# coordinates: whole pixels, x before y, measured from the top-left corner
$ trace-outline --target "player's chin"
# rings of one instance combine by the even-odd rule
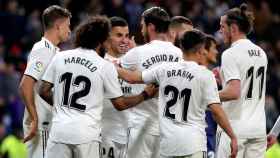
[[[124,54],[130,49],[121,47],[120,49],[119,47],[119,52],[122,54]]]

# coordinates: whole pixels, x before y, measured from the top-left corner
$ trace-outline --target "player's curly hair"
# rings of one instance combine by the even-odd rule
[[[154,25],[155,25],[155,31],[158,33],[165,33],[169,30],[168,29],[170,22],[170,17],[167,12],[163,9],[159,7],[153,7],[146,10],[142,13],[142,18],[143,18],[146,25],[148,25],[150,23]]]
[[[99,44],[103,44],[107,39],[109,37],[109,33],[111,29],[111,24],[108,18],[104,16],[95,16],[90,18],[83,23],[79,25],[75,31],[75,35],[74,44],[75,47],[81,47],[87,49],[95,49],[97,48]]]
[[[244,3],[238,8],[234,8],[229,10],[224,14],[227,16],[226,21],[227,25],[236,24],[239,28],[240,31],[246,34],[248,34],[253,30],[253,26],[254,18],[253,12],[249,11],[248,10],[248,6]]]

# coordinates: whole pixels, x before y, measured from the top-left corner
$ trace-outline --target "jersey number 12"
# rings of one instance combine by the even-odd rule
[[[87,77],[80,75],[74,78],[73,81],[72,80],[73,73],[67,72],[60,76],[59,84],[60,83],[64,83],[63,90],[63,92],[62,105],[71,108],[81,111],[85,111],[86,109],[86,105],[84,105],[77,103],[77,100],[80,98],[85,97],[89,93],[91,85],[90,79],[87,78]],[[79,87],[82,82],[83,84],[83,86],[81,90],[73,93],[69,99],[70,91],[70,87],[71,85],[77,87]],[[72,82],[72,84],[70,83]]]

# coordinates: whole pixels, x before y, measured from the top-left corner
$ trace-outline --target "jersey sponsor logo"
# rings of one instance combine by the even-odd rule
[[[176,57],[172,55],[160,54],[161,55],[157,55],[150,58],[144,61],[144,63],[142,63],[142,66],[146,69],[147,69],[151,66],[157,63],[164,62],[177,62],[179,61],[179,57]]]
[[[34,70],[35,70],[40,73],[43,71],[43,63],[41,61],[37,61],[34,65]]]

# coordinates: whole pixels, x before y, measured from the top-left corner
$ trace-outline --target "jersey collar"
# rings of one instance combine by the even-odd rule
[[[231,44],[231,48],[232,47],[240,43],[247,42],[251,40],[245,39],[240,39],[236,41]]]
[[[172,43],[168,41],[157,40],[153,40],[149,42],[152,43],[165,43],[172,44]]]

